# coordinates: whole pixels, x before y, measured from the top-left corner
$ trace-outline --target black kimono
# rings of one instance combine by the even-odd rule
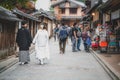
[[[29,30],[25,29],[27,28],[21,27],[23,28],[19,29],[17,34],[16,41],[19,47],[19,62],[26,62],[30,61],[29,50],[29,48],[32,42],[32,38],[30,33]]]

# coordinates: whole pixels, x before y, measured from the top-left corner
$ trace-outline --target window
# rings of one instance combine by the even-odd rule
[[[77,8],[70,8],[70,14],[77,14]]]
[[[2,23],[0,23],[0,32],[2,32]]]
[[[62,8],[61,10],[61,14],[65,14],[65,8]]]

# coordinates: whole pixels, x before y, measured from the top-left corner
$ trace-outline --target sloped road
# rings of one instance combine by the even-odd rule
[[[58,42],[54,42],[53,40],[50,40],[50,60],[45,62],[47,63],[43,65],[39,65],[37,60],[35,59],[35,55],[34,51],[31,55],[31,62],[29,64],[20,66],[18,63],[13,66],[7,70],[0,74],[0,80],[111,80],[111,79],[108,75],[100,65],[94,58],[91,53],[86,53],[83,49],[83,45],[81,45],[81,47],[82,51],[78,52],[72,52],[71,47],[70,40],[66,47],[66,53],[64,54],[59,54],[59,47]]]

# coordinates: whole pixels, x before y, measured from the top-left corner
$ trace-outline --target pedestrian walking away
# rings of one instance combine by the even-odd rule
[[[32,42],[32,38],[30,33],[28,29],[27,30],[28,25],[27,21],[23,21],[22,23],[22,27],[18,30],[16,40],[17,44],[19,48],[19,60],[20,64],[27,64],[30,60],[29,52],[29,48]]]
[[[82,32],[81,34],[81,28],[79,28],[83,25],[78,25],[76,29],[77,29],[77,39],[78,37],[77,42],[77,50],[80,51],[81,51],[80,47],[81,43],[81,36]]]
[[[91,37],[90,39],[91,35],[90,37],[89,27],[87,27],[89,26],[85,27],[83,32],[82,33],[82,38],[84,46],[84,50],[87,52],[89,52],[89,49],[91,45]]]
[[[40,64],[44,64],[44,60],[47,59],[48,61],[49,57],[49,45],[48,44],[49,40],[48,33],[46,29],[46,26],[45,25],[41,25],[39,28],[39,30],[38,30],[36,35],[35,36],[33,40],[33,44],[35,44],[35,49],[36,57],[39,61]]]
[[[76,50],[77,46],[76,47],[77,44],[77,39],[78,41],[77,33],[78,29],[77,31],[77,23],[75,23],[73,24],[72,33],[72,52],[77,52],[77,48]]]
[[[54,40],[55,41],[56,41],[58,37],[58,33],[59,29],[57,25],[53,30]]]
[[[59,29],[59,33],[58,34],[59,38],[59,42],[60,54],[63,53],[65,53],[66,41],[68,36],[67,29],[64,24],[63,22],[61,26]]]

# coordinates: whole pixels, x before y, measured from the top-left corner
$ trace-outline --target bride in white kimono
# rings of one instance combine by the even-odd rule
[[[37,33],[34,38],[33,40],[33,44],[35,44],[35,47],[36,57],[40,62],[40,64],[44,64],[44,60],[47,59],[49,59],[49,47],[48,43],[49,39],[48,33],[45,26],[42,28],[41,26],[39,29],[37,32]]]

